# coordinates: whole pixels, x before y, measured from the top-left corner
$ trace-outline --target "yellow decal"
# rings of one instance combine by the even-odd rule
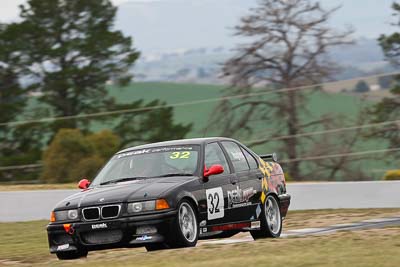
[[[189,151],[186,151],[182,152],[172,152],[170,156],[170,159],[187,159],[189,158],[191,153]]]
[[[261,172],[262,172],[264,176],[262,180],[262,181],[261,202],[264,204],[268,190],[268,179],[271,175],[272,169],[273,171],[273,166],[271,163],[267,162],[260,158],[260,166],[259,168]]]

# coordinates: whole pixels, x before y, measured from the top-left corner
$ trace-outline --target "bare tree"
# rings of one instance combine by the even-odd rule
[[[354,180],[367,180],[371,178],[366,174],[365,169],[360,163],[363,162],[376,160],[376,155],[363,155],[353,156],[354,150],[359,141],[364,141],[369,130],[361,127],[348,130],[335,132],[331,133],[330,129],[339,129],[343,127],[343,122],[347,119],[342,116],[337,116],[335,120],[329,119],[322,122],[323,132],[318,138],[314,138],[309,148],[308,155],[317,159],[312,161],[310,167],[304,176],[319,180],[333,180],[350,178]],[[354,125],[364,125],[368,120],[368,115],[366,112],[365,98],[359,105],[358,116],[355,120]],[[333,155],[335,157],[329,157]]]
[[[247,39],[249,43],[241,45],[237,48],[237,54],[226,62],[223,67],[223,76],[229,81],[230,87],[224,92],[229,95],[256,93],[270,89],[292,88],[317,84],[328,79],[337,69],[333,63],[328,59],[327,51],[330,47],[351,43],[350,36],[351,30],[337,32],[328,27],[328,21],[331,16],[338,8],[327,10],[323,9],[320,4],[309,0],[260,0],[258,7],[250,10],[250,14],[242,18],[240,24],[236,28],[236,34]],[[268,142],[270,138],[284,134],[295,135],[307,128],[312,127],[321,123],[321,118],[312,116],[307,120],[300,119],[300,113],[306,114],[306,103],[310,90],[307,94],[302,90],[286,90],[264,96],[252,97],[245,97],[235,101],[225,100],[220,102],[216,111],[219,116],[214,117],[210,124],[217,125],[221,135],[237,137],[243,133],[252,134],[255,128],[251,121],[264,121],[265,125],[270,126],[270,131],[264,139],[259,140],[256,144],[262,144]],[[295,137],[281,140],[283,148],[289,159],[297,158],[302,149]],[[292,176],[301,179],[299,162],[295,162],[287,168]],[[264,130],[257,130],[262,134]]]

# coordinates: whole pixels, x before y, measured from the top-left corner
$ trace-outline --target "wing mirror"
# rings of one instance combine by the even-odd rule
[[[78,184],[78,188],[82,189],[84,190],[88,188],[90,184],[90,181],[86,179],[81,179],[83,180],[80,180]]]
[[[206,166],[205,165],[203,177],[207,179],[204,180],[207,181],[209,176],[214,175],[220,174],[224,172],[224,169],[222,165],[216,164],[217,165],[212,165],[208,170]]]

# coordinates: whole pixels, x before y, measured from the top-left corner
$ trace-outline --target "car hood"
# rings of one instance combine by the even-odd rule
[[[55,209],[77,208],[90,206],[135,201],[150,200],[158,198],[162,194],[178,186],[199,178],[192,176],[188,177],[178,176],[180,177],[157,178],[151,179],[137,180],[101,186],[99,186],[82,191],[71,196],[63,200],[57,204]]]

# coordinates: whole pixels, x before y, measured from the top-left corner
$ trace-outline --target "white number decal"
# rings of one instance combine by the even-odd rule
[[[218,219],[219,218],[223,218],[224,216],[224,201],[223,192],[221,187],[216,188],[208,189],[206,191],[207,204],[207,208],[208,220]]]

